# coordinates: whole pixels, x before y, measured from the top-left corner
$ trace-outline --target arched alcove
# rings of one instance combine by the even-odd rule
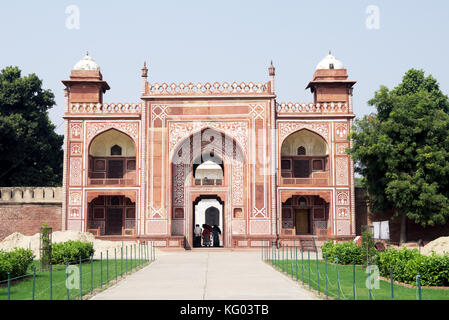
[[[89,184],[94,185],[132,185],[136,183],[136,150],[134,142],[129,136],[115,129],[111,129],[100,134],[93,139],[89,147],[89,164],[88,168],[89,176]]]
[[[87,229],[92,231],[96,229],[99,230],[98,235],[128,235],[135,234],[136,218],[136,204],[128,197],[121,195],[100,195],[88,202],[88,206]]]
[[[281,148],[281,176],[284,178],[310,178],[313,176],[313,172],[323,172],[327,170],[328,146],[325,140],[319,135],[306,129],[302,129],[291,134],[283,141]]]

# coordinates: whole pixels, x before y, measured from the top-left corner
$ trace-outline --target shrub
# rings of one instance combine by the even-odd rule
[[[335,244],[330,240],[325,243],[321,248],[323,256],[326,256],[329,262],[335,262],[338,255],[338,262],[341,264],[352,264],[354,260],[355,264],[362,264],[364,260],[363,259],[363,248],[355,243],[351,242],[344,242]]]
[[[10,272],[10,277],[12,278],[20,276],[25,275],[32,262],[34,257],[33,253],[30,249],[16,248],[13,251],[7,252],[0,250],[0,281],[7,280],[7,273]]]
[[[65,264],[67,260],[71,263],[78,263],[80,256],[82,260],[90,258],[94,254],[93,244],[88,242],[76,241],[71,240],[61,243],[56,243],[52,245],[52,264]]]
[[[409,284],[416,285],[416,277],[419,272],[421,279],[421,284],[425,286],[449,286],[449,254],[442,256],[434,254],[430,256],[421,255],[417,249],[412,250],[405,248],[398,250],[393,248],[380,253],[378,256],[377,263],[381,275],[385,277],[390,277],[390,266],[392,266],[395,280]]]

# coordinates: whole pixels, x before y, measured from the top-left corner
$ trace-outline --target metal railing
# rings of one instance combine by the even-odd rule
[[[75,261],[70,261],[66,260],[65,264],[51,265],[48,271],[36,271],[37,262],[35,260],[28,273],[17,277],[11,278],[9,272],[7,280],[0,281],[0,300],[82,300],[84,296],[94,294],[96,288],[102,288],[112,282],[116,283],[124,277],[155,261],[155,247],[152,241],[112,249],[100,253],[100,260],[93,260],[93,254],[90,258],[84,259],[80,258]]]
[[[395,277],[392,265],[390,269],[389,279],[381,280],[377,277],[378,281],[378,286],[373,286],[376,274],[367,271],[373,266],[369,266],[356,265],[354,260],[351,265],[340,265],[338,255],[334,261],[330,262],[325,255],[320,260],[318,250],[305,250],[296,246],[290,246],[268,241],[264,241],[261,250],[261,257],[263,261],[269,264],[278,271],[283,273],[302,286],[314,291],[317,295],[326,299],[353,300],[398,300],[403,299],[408,300],[412,299],[423,300],[423,290],[421,287],[421,277],[419,273],[416,276],[416,286],[405,285],[394,281]],[[311,259],[311,253],[315,255],[315,259]],[[437,288],[428,290],[434,292]],[[431,300],[435,297],[429,297]]]

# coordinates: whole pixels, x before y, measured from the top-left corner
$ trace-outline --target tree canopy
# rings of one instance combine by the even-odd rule
[[[350,136],[353,140],[353,148],[349,151],[356,164],[356,169],[363,177],[362,182],[369,194],[371,207],[374,211],[395,210],[396,215],[403,215],[423,226],[430,226],[447,223],[449,218],[449,99],[440,89],[436,79],[430,75],[426,77],[423,70],[410,69],[405,75],[401,83],[391,91],[383,85],[369,102],[378,111],[356,121]],[[405,227],[402,222],[401,236]]]
[[[55,127],[48,118],[48,110],[55,105],[54,95],[51,91],[42,89],[42,81],[34,74],[22,77],[19,67],[7,67],[0,71],[0,165],[1,169],[0,176],[0,186],[4,187],[15,186],[58,186],[62,184],[63,142],[63,136],[55,133]]]

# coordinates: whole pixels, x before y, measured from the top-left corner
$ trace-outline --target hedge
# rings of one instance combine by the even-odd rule
[[[34,257],[32,250],[28,249],[19,248],[15,248],[12,252],[7,252],[0,250],[0,281],[6,280],[8,278],[7,273],[10,272],[10,277],[13,278],[20,276],[25,275],[28,269],[33,261]]]
[[[52,244],[52,252],[51,256],[52,264],[65,264],[67,260],[71,263],[75,263],[79,261],[80,257],[83,260],[90,258],[94,254],[93,244],[88,242],[76,241],[69,240],[65,242]]]
[[[325,256],[329,262],[335,263],[337,256],[339,264],[352,264],[354,260],[355,264],[362,264],[364,261],[363,248],[355,243],[349,242],[334,243],[330,240],[323,244],[321,248],[323,257]]]
[[[378,256],[377,263],[381,275],[388,278],[390,277],[390,266],[392,266],[394,277],[395,280],[409,284],[416,285],[416,277],[419,272],[421,278],[421,284],[424,286],[449,286],[449,254],[437,255],[434,253],[430,256],[426,256],[419,253],[418,249],[411,249],[403,248],[399,250],[393,248],[380,253]]]

